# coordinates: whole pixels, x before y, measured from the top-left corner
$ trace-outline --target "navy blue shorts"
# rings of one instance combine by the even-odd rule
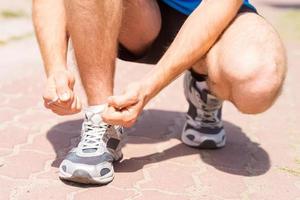
[[[136,55],[130,52],[126,47],[119,43],[118,53],[118,57],[122,60],[150,64],[156,64],[170,45],[183,24],[188,16],[183,14],[162,2],[158,1],[161,13],[162,21],[162,26],[159,34],[150,47],[141,55]],[[257,13],[256,9],[244,5],[240,8],[239,13],[248,12]]]

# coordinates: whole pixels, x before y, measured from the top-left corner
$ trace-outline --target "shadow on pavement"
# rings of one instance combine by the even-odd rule
[[[180,157],[193,154],[198,154],[203,162],[221,171],[232,174],[244,176],[257,176],[266,173],[270,167],[270,160],[267,152],[258,144],[250,140],[241,129],[241,128],[227,121],[224,122],[227,133],[227,144],[224,148],[216,150],[202,150],[188,147],[181,143],[171,147],[162,152],[141,156],[143,157],[133,157],[129,159],[125,159],[120,162],[115,164],[115,171],[118,173],[132,172],[142,169],[145,165],[170,159],[176,157]],[[140,144],[142,140],[145,143],[155,143],[168,140],[172,138],[179,139],[182,128],[185,120],[184,113],[171,111],[157,110],[145,110],[134,127],[126,130],[129,136],[126,144]],[[56,125],[49,130],[47,134],[47,138],[52,144],[57,156],[56,160],[52,164],[53,167],[58,167],[62,160],[70,149],[79,143],[79,137],[82,120],[73,120],[64,122]]]

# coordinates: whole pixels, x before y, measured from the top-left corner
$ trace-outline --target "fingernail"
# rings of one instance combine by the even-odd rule
[[[65,101],[69,99],[69,94],[66,92],[60,95],[60,100]]]

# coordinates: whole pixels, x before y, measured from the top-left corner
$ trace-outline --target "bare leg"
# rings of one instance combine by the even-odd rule
[[[66,0],[66,5],[68,25],[68,29],[74,46],[76,58],[81,77],[88,99],[88,105],[95,105],[104,103],[107,97],[113,94],[113,81],[118,39],[125,46],[134,53],[138,54],[145,50],[149,46],[159,33],[161,20],[158,6],[156,0],[86,0]]]
[[[272,105],[279,93],[284,80],[286,69],[286,62],[285,51],[278,35],[271,26],[261,17],[253,13],[241,13],[236,18],[210,50],[204,59],[198,62],[193,68],[196,72],[207,74],[209,78],[208,83],[211,91],[218,97],[222,99],[231,101],[241,112],[251,114],[259,113],[264,111]]]
[[[113,94],[113,81],[115,65],[117,42],[121,23],[122,13],[122,0],[66,0],[66,5],[68,26],[68,30],[75,49],[75,54],[80,74],[88,99],[88,105],[95,105],[103,103],[107,100],[105,98]]]
[[[119,39],[120,42],[129,50],[133,53],[137,54],[141,54],[154,40],[158,36],[161,26],[161,17],[159,7],[156,0],[124,0],[124,11]]]

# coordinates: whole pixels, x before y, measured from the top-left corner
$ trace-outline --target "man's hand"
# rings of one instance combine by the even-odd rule
[[[138,83],[133,83],[129,85],[128,86],[123,94],[118,96],[112,96],[108,98],[108,106],[107,108],[102,115],[103,120],[107,123],[117,125],[121,125],[125,127],[129,127],[133,125],[134,124],[146,103],[146,92],[142,84]]]
[[[74,94],[73,89],[75,81],[74,75],[70,72],[66,70],[61,70],[53,72],[49,77],[48,77],[43,97],[45,107],[52,110],[55,113],[59,115],[69,115],[77,113],[81,111],[81,103],[78,97]]]

